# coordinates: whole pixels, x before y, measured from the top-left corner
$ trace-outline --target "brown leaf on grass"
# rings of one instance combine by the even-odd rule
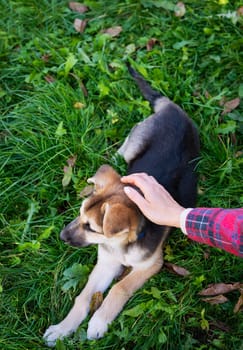
[[[179,2],[176,4],[176,8],[174,13],[176,17],[182,17],[184,16],[186,12],[186,8],[184,3],[183,2]]]
[[[75,155],[71,156],[67,161],[67,164],[72,167],[75,165],[77,159],[77,155]]]
[[[228,293],[234,290],[236,290],[240,288],[240,282],[235,282],[237,283],[229,284],[221,283],[211,284],[200,292],[198,294],[202,296],[214,296],[216,295]]]
[[[47,75],[43,78],[47,81],[46,82],[50,84],[51,83],[55,82],[55,78],[54,77],[50,75]]]
[[[184,277],[189,275],[190,273],[189,271],[184,268],[174,264],[167,262],[164,264],[167,269],[172,272],[176,274]]]
[[[85,186],[83,190],[79,193],[79,197],[83,198],[89,196],[94,190],[94,186],[92,185],[89,185]]]
[[[224,108],[223,112],[220,114],[224,115],[231,112],[231,111],[235,109],[239,106],[240,102],[240,98],[238,97],[234,99],[226,102],[223,104]]]
[[[238,8],[237,11],[237,15],[239,16],[243,16],[243,6],[242,6]]]
[[[243,155],[243,151],[237,151],[235,154],[235,158],[241,158]]]
[[[63,187],[67,187],[69,184],[72,178],[73,170],[73,166],[75,165],[77,157],[78,156],[74,155],[68,159],[67,162],[68,166],[64,166],[63,170],[64,174],[62,181],[62,183]]]
[[[70,166],[66,166],[66,164],[63,168],[64,175],[65,174],[69,172],[71,167]]]
[[[159,40],[155,38],[150,38],[152,39],[149,39],[146,45],[146,47],[147,51],[151,51],[157,42],[158,44],[159,42]]]
[[[103,295],[102,293],[98,291],[99,292],[94,293],[91,299],[90,306],[90,311],[91,315],[100,307],[103,301]]]
[[[85,5],[78,2],[69,2],[69,8],[73,11],[80,13],[86,13],[84,12],[88,11],[88,7]]]
[[[228,298],[223,295],[224,294],[220,294],[218,295],[206,298],[202,298],[203,301],[211,304],[212,305],[220,304],[224,303],[228,301]]]
[[[64,166],[63,170],[64,174],[62,181],[62,183],[63,187],[67,187],[69,184],[71,180],[72,176],[72,167],[70,166]]]
[[[209,259],[210,255],[210,250],[206,250],[208,249],[205,250],[203,255],[204,255],[205,260]]]
[[[119,35],[122,31],[123,30],[121,26],[113,26],[115,27],[111,27],[102,31],[102,33],[104,33],[110,35],[111,37],[115,37]]]
[[[240,292],[241,294],[234,308],[234,313],[237,313],[242,310],[243,312],[243,284],[241,284],[240,287]]]
[[[80,33],[83,33],[87,24],[87,20],[82,20],[77,18],[74,20],[74,24],[73,24],[76,31]]]
[[[50,54],[44,54],[41,56],[41,60],[45,62],[48,62],[51,56]]]

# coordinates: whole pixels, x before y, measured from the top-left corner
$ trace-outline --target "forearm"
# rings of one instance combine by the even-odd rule
[[[198,208],[194,209],[189,209],[182,213],[180,223],[182,231],[192,240],[222,249],[238,256],[243,257],[243,208],[239,209],[204,208]]]

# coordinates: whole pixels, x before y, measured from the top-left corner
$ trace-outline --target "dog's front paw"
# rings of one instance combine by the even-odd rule
[[[43,337],[46,343],[49,347],[54,347],[56,343],[57,339],[62,339],[66,336],[72,333],[72,330],[68,330],[60,324],[56,324],[58,325],[53,325],[48,328],[44,334]]]
[[[90,340],[94,339],[98,339],[102,337],[107,330],[108,328],[108,324],[101,318],[95,315],[94,315],[89,322],[87,333],[87,338]]]

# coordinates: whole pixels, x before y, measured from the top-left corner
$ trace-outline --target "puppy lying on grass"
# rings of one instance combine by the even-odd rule
[[[148,279],[159,271],[163,263],[162,252],[162,246],[170,231],[170,227],[158,226],[147,220],[125,194],[123,190],[124,186],[120,180],[120,175],[111,167],[103,164],[88,182],[94,183],[94,191],[82,203],[79,216],[61,231],[61,239],[74,246],[82,247],[92,244],[98,244],[98,260],[83,291],[76,297],[74,305],[69,313],[59,324],[50,326],[44,334],[44,339],[49,346],[54,346],[57,339],[62,338],[74,332],[86,317],[89,311],[92,295],[97,292],[104,292],[115,278],[120,275],[124,267],[131,267],[130,273],[112,287],[101,305],[90,319],[86,336],[90,339],[96,339],[102,337],[107,330],[110,323],[114,320],[133,293],[145,283]],[[133,128],[118,152],[126,161],[128,165],[128,174],[140,172],[145,172],[155,177],[183,207],[191,207],[195,206],[197,181],[194,170],[199,152],[199,140],[197,131],[192,122],[181,108],[168,99],[152,89],[142,76],[129,66],[129,72],[137,83],[144,96],[151,104],[154,110],[153,114]]]

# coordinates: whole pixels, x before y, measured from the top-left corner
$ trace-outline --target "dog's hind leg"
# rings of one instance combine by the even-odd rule
[[[98,292],[104,292],[109,286],[112,281],[121,271],[121,264],[113,260],[108,256],[100,254],[97,264],[94,268],[85,287],[80,294],[76,297],[75,302],[72,308],[68,314],[59,324],[50,326],[46,331],[43,337],[48,346],[55,346],[56,340],[61,339],[75,331],[81,323],[86,317],[89,311],[91,299],[94,293]]]
[[[162,258],[158,258],[153,265],[146,269],[142,268],[135,268],[125,277],[119,282],[114,285],[103,302],[101,306],[94,314],[89,323],[88,329],[87,333],[88,339],[94,339],[101,338],[107,330],[108,326],[116,317],[120,312],[125,304],[133,294],[137,290],[152,276],[157,273],[160,269],[162,265]]]

